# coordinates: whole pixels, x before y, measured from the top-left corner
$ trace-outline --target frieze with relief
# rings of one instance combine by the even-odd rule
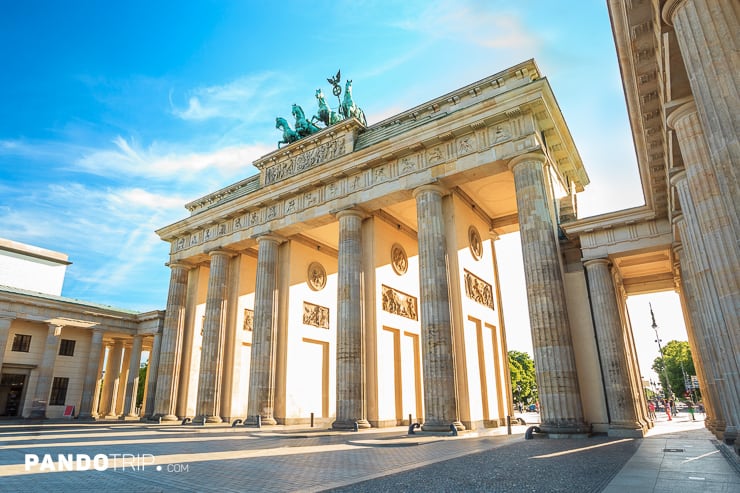
[[[313,168],[325,162],[336,158],[346,154],[346,148],[344,138],[340,138],[320,144],[315,148],[306,150],[295,156],[265,169],[265,185],[269,185]]]
[[[253,331],[254,311],[250,309],[245,308],[244,312],[243,331]]]
[[[493,310],[494,308],[493,292],[492,285],[468,271],[469,270],[464,270],[465,292],[467,297],[478,303],[487,307]]]
[[[402,292],[388,286],[382,285],[382,306],[383,310],[389,313],[397,315],[413,320],[418,320],[418,302],[415,297]]]
[[[329,308],[303,301],[303,306],[304,310],[303,317],[303,324],[325,329],[329,329]]]

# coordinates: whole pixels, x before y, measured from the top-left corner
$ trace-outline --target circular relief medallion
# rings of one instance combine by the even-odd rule
[[[396,274],[401,275],[406,274],[408,267],[408,258],[406,253],[402,246],[396,243],[392,246],[391,253],[392,267]]]
[[[324,268],[320,263],[316,262],[312,262],[309,266],[307,274],[307,282],[310,288],[315,291],[320,291],[325,287],[326,283],[326,272]]]
[[[476,260],[479,260],[482,256],[482,241],[479,233],[475,226],[470,226],[468,232],[469,246],[471,253]]]

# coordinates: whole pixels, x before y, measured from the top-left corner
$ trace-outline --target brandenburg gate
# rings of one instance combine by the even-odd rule
[[[595,430],[640,437],[649,426],[632,348],[621,339],[620,306],[606,262],[594,261],[585,267],[594,279],[588,286],[580,255],[568,261],[560,221],[576,218],[575,195],[590,182],[548,82],[532,59],[370,126],[347,110],[344,119],[298,136],[304,113],[295,107],[296,131],[279,118],[285,145],[252,163],[260,173],[187,204],[190,216],[156,232],[171,245],[169,264],[171,275],[161,350],[154,413],[169,421],[189,416],[211,423],[241,418],[266,425],[307,423],[312,416],[339,429],[392,426],[418,421],[430,432],[500,426],[513,414],[499,276],[495,244],[500,235],[520,230],[542,417],[542,431],[554,436],[582,434]],[[601,354],[595,345],[587,292],[602,297],[608,323],[596,336],[602,343]],[[600,358],[610,361],[604,384],[619,389],[623,397],[606,413],[602,388],[593,383],[601,373]]]

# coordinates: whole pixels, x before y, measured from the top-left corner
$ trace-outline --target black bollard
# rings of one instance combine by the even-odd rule
[[[313,428],[314,426],[314,415],[313,411],[310,415],[310,427]]]
[[[455,426],[454,424],[450,424],[450,431],[452,432],[452,436],[458,436],[458,431]]]
[[[262,419],[261,415],[257,415],[257,428],[261,428],[262,424]]]
[[[409,426],[408,430],[408,434],[410,435],[414,435],[415,433],[414,429],[418,429],[420,428],[420,424],[418,423],[411,423]]]
[[[510,435],[512,434],[511,421],[511,416],[509,415],[506,416],[507,430],[507,434]]]
[[[359,432],[359,427],[358,422],[355,421],[353,424],[353,431],[355,432]]]

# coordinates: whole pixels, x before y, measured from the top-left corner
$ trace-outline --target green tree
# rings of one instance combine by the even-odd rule
[[[143,401],[144,391],[147,377],[148,361],[144,364],[145,365],[140,367],[139,372],[139,378],[137,392],[137,407],[141,408]]]
[[[667,390],[666,379],[666,374],[670,384],[670,388],[677,397],[681,397],[685,395],[686,388],[684,380],[684,375],[689,376],[696,374],[694,365],[689,345],[687,341],[682,341],[672,340],[663,347],[663,356],[655,358],[652,368],[658,374],[662,387]]]
[[[508,351],[508,358],[510,371],[512,394],[513,392],[514,402],[521,402],[525,404],[535,403],[538,399],[536,387],[535,371],[534,362],[528,353],[517,351]]]

